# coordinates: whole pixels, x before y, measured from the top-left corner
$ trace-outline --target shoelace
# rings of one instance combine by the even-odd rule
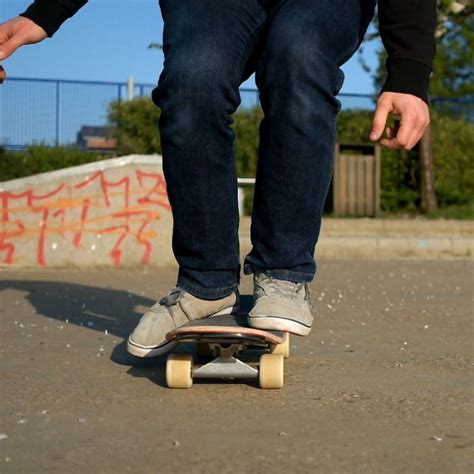
[[[170,292],[159,301],[160,304],[167,306],[171,306],[176,303],[179,299],[181,295],[182,291],[180,288],[173,288]]]

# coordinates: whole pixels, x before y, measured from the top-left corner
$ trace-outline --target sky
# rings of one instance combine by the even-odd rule
[[[68,20],[54,37],[32,46],[23,47],[3,63],[9,76],[16,77],[89,80],[125,82],[129,76],[133,76],[136,82],[155,84],[162,68],[163,58],[161,50],[146,48],[152,42],[161,42],[163,24],[157,0],[90,0],[73,19]],[[341,92],[350,93],[373,93],[373,87],[370,75],[361,68],[356,55],[343,66],[346,79]],[[30,3],[28,0],[0,0],[0,23],[24,11]],[[372,42],[366,48],[364,54],[365,61],[373,68],[376,64],[375,50],[379,47],[379,42]],[[254,87],[253,76],[243,86]]]

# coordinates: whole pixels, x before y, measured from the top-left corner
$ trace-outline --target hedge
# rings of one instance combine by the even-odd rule
[[[474,124],[432,111],[433,149],[435,164],[435,185],[440,206],[474,206]],[[159,111],[149,99],[139,98],[132,101],[111,104],[109,115],[110,124],[116,127],[117,148],[116,155],[124,155],[132,153],[161,153],[160,137],[157,132]],[[418,212],[420,202],[418,152],[416,148],[410,152],[382,148],[382,185],[381,202],[382,210],[390,212]],[[7,152],[0,148],[0,181],[76,165],[105,158],[102,154],[83,151],[73,147],[50,148],[39,146],[33,146],[24,152]],[[263,116],[260,108],[242,109],[235,114],[233,127],[236,133],[235,149],[238,175],[242,177],[255,177],[258,145],[258,126]],[[372,121],[373,112],[352,110],[341,112],[338,118],[337,133],[338,143],[367,143]],[[246,202],[247,212],[251,207],[251,193],[249,190]]]
[[[102,160],[105,156],[101,154],[84,150],[74,147],[49,147],[40,145],[31,146],[25,151],[8,152],[0,146],[0,181],[5,181],[22,177],[69,167],[75,166],[94,161]]]

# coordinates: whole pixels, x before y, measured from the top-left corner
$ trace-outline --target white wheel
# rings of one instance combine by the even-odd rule
[[[289,333],[287,333],[285,341],[283,343],[279,344],[272,345],[270,349],[271,354],[282,355],[283,355],[284,359],[289,358],[290,352],[290,337]]]
[[[166,380],[168,388],[190,388],[192,385],[192,368],[193,360],[191,354],[181,354],[173,353],[168,356],[166,366]]]
[[[259,379],[260,387],[264,389],[275,389],[282,388],[284,383],[284,359],[282,354],[264,354],[260,357],[259,374]]]

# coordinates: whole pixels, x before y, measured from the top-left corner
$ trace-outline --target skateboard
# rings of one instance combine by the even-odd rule
[[[203,320],[194,321],[171,331],[166,335],[166,339],[171,342],[182,343],[193,343],[196,347],[196,362],[190,353],[173,353],[169,354],[166,365],[166,381],[169,388],[191,388],[194,379],[200,378],[213,379],[257,379],[261,388],[268,389],[277,389],[283,387],[284,377],[284,359],[289,357],[289,336],[287,332],[262,330],[249,327],[246,322],[247,314],[237,314],[210,317]]]

